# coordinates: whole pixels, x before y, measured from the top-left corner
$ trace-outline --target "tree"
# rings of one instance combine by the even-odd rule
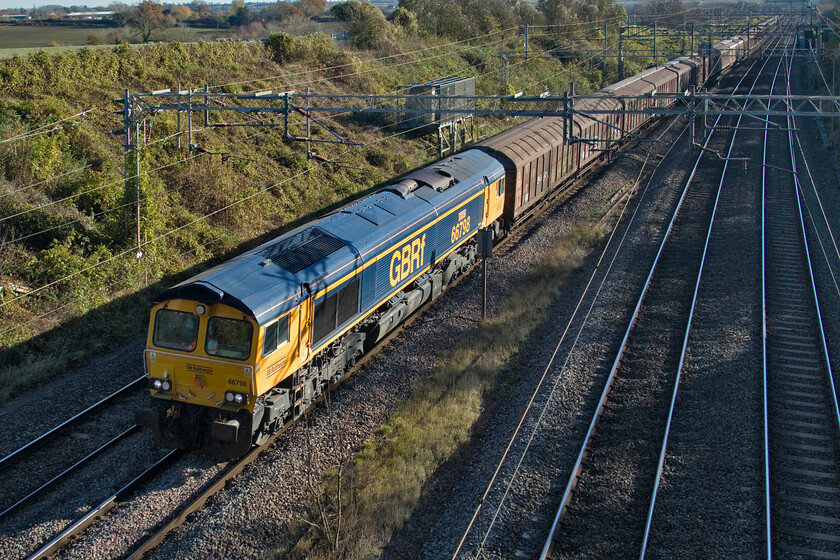
[[[296,17],[305,17],[304,13],[295,5],[279,1],[266,7],[263,13],[263,18],[267,21],[284,21]]]
[[[193,14],[194,14],[198,17],[208,17],[212,15],[213,11],[209,4],[204,0],[194,0],[187,5]]]
[[[399,7],[389,15],[388,19],[392,24],[397,26],[403,30],[407,35],[415,35],[419,30],[417,19],[414,13],[402,7]]]
[[[233,0],[231,6],[232,10],[232,14],[228,17],[228,21],[231,26],[244,26],[251,22],[251,17],[250,11],[243,0]]]
[[[297,7],[308,17],[313,18],[323,13],[326,8],[326,0],[298,0]]]
[[[176,21],[181,22],[188,20],[192,15],[192,10],[188,6],[184,5],[177,5],[173,6],[170,13],[174,17]]]
[[[661,23],[679,24],[682,20],[685,9],[681,0],[648,0],[642,7],[643,13],[654,17]]]
[[[162,5],[152,0],[144,0],[132,11],[127,23],[131,27],[135,28],[141,35],[142,42],[147,43],[150,39],[152,33],[156,30],[172,26],[175,22],[173,17],[169,15],[165,15]]]
[[[330,12],[338,18],[348,23],[352,37],[352,41],[355,46],[360,48],[377,49],[383,46],[387,38],[389,25],[380,9],[368,2],[360,2],[356,0],[348,0],[332,7]]]

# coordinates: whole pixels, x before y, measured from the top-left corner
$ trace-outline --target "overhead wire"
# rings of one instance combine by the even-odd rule
[[[6,335],[12,332],[23,329],[36,322],[48,316],[56,313],[68,307],[79,303],[83,300],[89,298],[85,294],[70,298],[60,305],[30,319],[23,323],[19,323],[12,327],[0,332],[0,340]],[[196,253],[200,250],[204,249],[209,245],[223,238],[223,236],[217,236],[197,247],[190,247],[180,252],[179,256],[182,257],[190,253]],[[135,274],[120,278],[102,287],[105,291],[119,284],[123,283],[135,276],[138,278],[147,272],[142,269],[133,272]]]
[[[0,219],[1,222],[6,219],[31,212],[93,192],[102,189],[117,183],[115,181],[90,190],[74,194],[59,200],[53,201]],[[371,69],[364,71],[357,71],[337,76],[321,77],[304,82],[298,82],[289,84],[290,88],[325,81],[331,81],[368,72],[375,71],[379,69]],[[34,187],[83,170],[91,166],[84,166],[19,189],[12,192],[19,192],[26,189]],[[477,39],[488,37],[516,29],[514,28],[507,28],[507,29],[489,33],[484,35],[464,40],[452,42],[444,45],[443,46],[456,45],[473,42]],[[405,53],[373,59],[367,62],[387,59],[440,48],[442,46],[434,46]],[[418,60],[411,60],[391,66],[396,67],[430,60],[444,56],[451,56],[451,53],[443,53]],[[308,74],[352,65],[352,63],[319,69],[310,70],[299,72],[302,74]],[[181,131],[151,142],[145,145],[147,146],[162,142],[171,138],[185,134]],[[275,78],[266,78],[257,80],[251,80],[243,82],[233,82],[226,85],[237,85],[256,82],[257,81],[267,81]],[[60,122],[76,116],[85,114],[102,106],[98,106],[56,122]],[[503,38],[492,42],[481,45],[479,46],[486,47],[491,46],[499,43],[507,39]],[[475,44],[467,44],[466,47],[473,48],[477,48]],[[206,129],[201,128],[193,131],[194,134]],[[13,193],[3,193],[0,197],[1,198]],[[601,21],[609,21],[616,18],[611,18],[607,20],[598,20]],[[209,88],[215,88],[221,86],[209,86]],[[581,24],[590,22],[578,22]],[[135,178],[132,176],[127,179]],[[553,49],[546,52],[551,52]]]
[[[0,144],[26,139],[42,134],[65,128],[59,124],[64,122],[82,116],[102,107],[104,105],[97,105],[95,107],[81,111],[67,117],[62,118],[47,124],[43,125],[22,133],[4,139],[0,139]]]
[[[44,204],[4,218],[0,218],[0,222],[6,219],[24,214],[30,212],[92,192],[105,188],[116,183],[116,181],[96,188],[71,195],[63,199]],[[87,165],[38,182],[14,191],[0,194],[0,198],[38,186],[83,170],[92,166]],[[357,71],[337,76],[322,77],[304,82],[297,82],[289,85],[295,87],[325,81],[331,81],[360,74],[365,72],[376,71],[377,68],[362,72]],[[451,53],[441,53],[441,54],[418,60],[413,60],[398,64],[397,66],[412,64],[446,56],[451,56]],[[184,134],[185,132],[181,131],[145,144],[144,147],[150,146]],[[351,63],[346,65],[339,65],[322,69],[309,70],[301,72],[307,74],[352,65]],[[272,78],[253,80],[228,84],[229,85],[235,85],[267,80]],[[506,39],[501,39],[481,46],[485,47],[494,45]],[[382,57],[381,59],[393,58],[393,57],[411,54],[412,53],[404,53],[401,55],[392,55],[388,57]],[[420,52],[437,48],[441,48],[436,46],[412,52]],[[192,131],[194,134],[206,130],[206,127]],[[508,30],[503,30],[487,34],[488,36],[497,34]],[[457,44],[466,42],[471,40],[452,42],[452,44]],[[89,109],[78,114],[84,114],[94,109]],[[129,176],[128,179],[133,179],[135,176]],[[61,120],[66,120],[76,115]],[[208,86],[214,88],[220,86]]]
[[[94,164],[90,164],[75,168],[60,174],[39,181],[35,183],[6,192],[0,194],[0,198],[2,198],[16,194],[26,190],[34,188],[61,178],[69,176],[86,170],[94,167]]]

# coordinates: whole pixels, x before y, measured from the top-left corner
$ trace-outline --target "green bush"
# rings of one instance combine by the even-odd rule
[[[387,43],[389,24],[380,9],[368,2],[360,2],[356,0],[349,0],[338,4],[331,8],[331,13],[340,19],[347,22],[350,27],[353,45],[363,49],[379,49]]]
[[[301,55],[303,51],[293,36],[283,33],[273,33],[266,41],[266,45],[270,52],[273,60],[279,64],[286,64],[300,59]]]

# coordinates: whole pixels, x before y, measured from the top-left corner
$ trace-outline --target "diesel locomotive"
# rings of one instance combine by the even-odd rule
[[[356,360],[421,305],[436,298],[477,260],[476,234],[481,227],[491,229],[495,238],[508,232],[548,198],[564,188],[619,141],[623,132],[635,132],[651,118],[645,114],[620,112],[596,119],[582,116],[595,109],[642,109],[665,102],[654,97],[620,101],[608,96],[682,92],[747,54],[745,41],[738,37],[713,45],[717,56],[678,58],[601,90],[605,97],[579,101],[571,129],[562,117],[534,118],[482,142],[472,148],[407,175],[389,186],[166,290],[155,299],[151,312],[144,362],[151,390],[151,408],[137,412],[138,423],[151,427],[164,444],[222,458],[241,457],[253,445],[262,443],[287,420],[303,413],[309,403],[353,366]]]

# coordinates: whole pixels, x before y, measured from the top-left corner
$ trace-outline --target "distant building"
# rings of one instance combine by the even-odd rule
[[[63,15],[65,18],[78,19],[86,19],[90,20],[95,19],[102,19],[107,18],[111,16],[117,12],[113,11],[90,11],[88,12],[71,12]]]

